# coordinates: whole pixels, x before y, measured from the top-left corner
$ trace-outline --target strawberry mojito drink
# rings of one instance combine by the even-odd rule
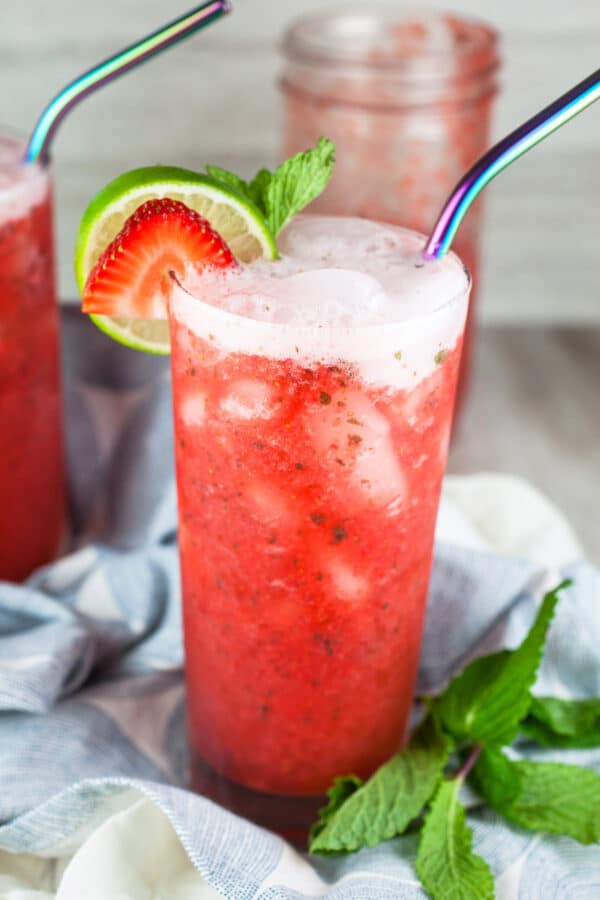
[[[324,188],[332,171],[334,146],[323,137],[314,148],[284,162],[273,174],[263,168],[251,182],[211,165],[208,176],[170,167],[145,168],[121,175],[94,199],[83,217],[75,257],[85,310],[116,340],[152,352],[171,352],[191,780],[198,789],[232,809],[295,838],[305,834],[324,793],[337,775],[367,776],[403,743],[413,693],[431,562],[436,512],[445,465],[470,287],[469,276],[456,256],[424,262],[422,235],[398,227],[355,218],[294,216]]]
[[[301,216],[282,233],[279,260],[199,274],[189,271],[171,298],[171,337],[189,732],[199,782],[207,787],[207,765],[222,782],[273,795],[297,797],[323,794],[337,774],[367,776],[402,744],[413,693],[430,569],[436,514],[446,459],[470,279],[456,256],[424,265],[420,255],[424,238],[406,230],[356,219]],[[250,807],[223,790],[215,795],[246,812]]]
[[[0,579],[22,580],[37,566],[49,561],[59,549],[65,528],[65,499],[61,431],[57,306],[55,300],[52,231],[52,203],[48,171],[38,166],[21,164],[24,148],[20,141],[0,135],[0,460]]]

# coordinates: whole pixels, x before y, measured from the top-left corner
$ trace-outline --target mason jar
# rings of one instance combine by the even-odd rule
[[[404,17],[394,9],[371,9],[324,13],[297,20],[284,35],[282,44],[283,66],[280,83],[283,99],[283,155],[287,157],[314,144],[321,134],[331,138],[336,144],[336,164],[331,184],[312,207],[313,211],[387,221],[427,234],[431,230],[447,196],[462,175],[488,147],[491,114],[498,87],[499,60],[496,31],[487,24],[446,14],[428,14]],[[471,207],[453,246],[471,272],[474,286],[464,344],[458,400],[463,396],[469,375],[476,316],[482,207],[481,198]]]

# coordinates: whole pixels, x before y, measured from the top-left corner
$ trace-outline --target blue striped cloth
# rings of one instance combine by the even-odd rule
[[[68,451],[76,542],[70,555],[36,573],[22,586],[0,584],[0,849],[16,853],[47,853],[89,828],[122,796],[133,790],[149,798],[169,817],[189,857],[207,883],[226,898],[424,898],[414,872],[415,836],[400,838],[346,858],[306,860],[292,853],[282,840],[185,790],[185,729],[174,485],[172,471],[168,367],[165,361],[131,353],[105,339],[73,311],[64,314]],[[433,691],[472,656],[520,640],[531,622],[543,588],[560,576],[533,562],[442,543],[437,545],[419,679],[420,691]],[[500,898],[590,898],[600,896],[600,853],[597,847],[582,847],[567,838],[536,836],[506,825],[471,799],[476,849],[491,863]],[[537,690],[564,696],[600,696],[600,575],[582,560],[562,570],[576,582],[562,600],[551,632]],[[599,750],[551,755],[600,769]],[[542,759],[545,753],[524,746],[524,752]]]

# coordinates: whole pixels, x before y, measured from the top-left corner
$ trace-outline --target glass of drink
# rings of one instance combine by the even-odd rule
[[[356,216],[394,223],[428,233],[452,187],[488,146],[492,105],[496,94],[499,62],[496,32],[485,24],[442,14],[403,18],[394,10],[332,12],[301,19],[286,32],[282,46],[284,61],[280,85],[283,97],[283,157],[312,145],[319,134],[327,134],[336,144],[336,166],[330,186],[312,207],[317,212]],[[454,243],[457,251],[468,267],[477,288],[481,226],[481,202],[477,201]],[[472,297],[463,351],[459,393],[465,387],[469,369],[476,307]]]
[[[306,215],[297,217],[280,236],[281,260],[188,276],[172,291],[170,315],[189,734],[193,780],[197,787],[223,804],[295,839],[302,834],[335,776],[353,773],[365,778],[403,744],[413,693],[430,570],[438,498],[444,473],[470,283],[466,270],[454,254],[425,264],[420,255],[425,240],[415,232],[366,220]]]
[[[23,165],[24,142],[0,133],[0,460],[0,579],[17,581],[23,579],[36,567],[47,562],[58,552],[65,535],[66,514],[61,426],[61,404],[58,339],[58,315],[55,295],[51,184],[48,170],[37,164]]]

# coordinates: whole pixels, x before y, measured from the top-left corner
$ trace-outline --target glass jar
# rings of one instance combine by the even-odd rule
[[[300,19],[284,34],[282,48],[284,62],[280,84],[283,95],[283,152],[286,157],[313,145],[321,134],[336,142],[336,163],[332,183],[311,209],[322,213],[359,216],[398,224],[429,234],[444,202],[456,182],[488,146],[491,114],[496,91],[499,62],[496,32],[486,24],[445,14],[402,17],[392,9],[325,13]],[[479,253],[482,208],[480,198],[470,210],[453,245],[472,273],[475,295],[478,287]],[[464,346],[458,401],[464,393],[469,373],[476,312],[476,296],[472,296]]]

